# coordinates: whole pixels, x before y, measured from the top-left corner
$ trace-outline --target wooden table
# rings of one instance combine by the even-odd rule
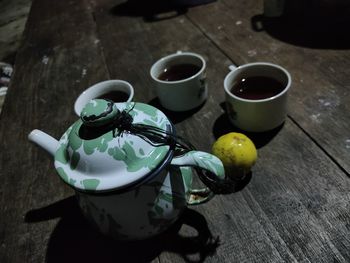
[[[315,28],[293,21],[289,24],[264,19],[262,1],[246,0],[223,0],[170,13],[168,7],[146,1],[92,0],[34,0],[21,46],[17,56],[14,75],[0,120],[0,262],[182,262],[186,261],[227,262],[350,262],[350,102],[349,98],[350,82],[350,45],[348,28],[337,26],[334,37],[315,24]],[[283,127],[275,132],[257,135],[249,134],[257,145],[259,157],[249,182],[237,192],[227,195],[219,195],[204,205],[189,208],[172,230],[152,240],[125,244],[102,237],[85,222],[75,202],[73,190],[61,182],[54,169],[52,160],[40,149],[28,142],[27,135],[34,128],[42,129],[57,139],[76,118],[73,109],[73,103],[78,94],[94,83],[108,79],[121,79],[129,81],[135,88],[135,101],[158,104],[149,73],[150,67],[157,59],[178,50],[197,52],[206,57],[209,96],[204,106],[192,114],[173,114],[166,112],[173,121],[179,134],[189,139],[198,149],[210,152],[212,143],[222,134],[236,130],[228,122],[222,106],[224,99],[223,80],[231,63],[240,64],[257,61],[267,61],[279,64],[290,71],[293,81],[289,96],[289,115]]]

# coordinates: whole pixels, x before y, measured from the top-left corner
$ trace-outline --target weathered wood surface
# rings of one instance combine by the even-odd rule
[[[261,5],[252,1],[218,1],[212,4],[192,8],[185,14],[173,18],[150,22],[147,5],[137,10],[129,9],[125,15],[122,1],[60,1],[34,0],[22,47],[18,55],[13,82],[0,119],[0,170],[2,183],[0,187],[0,262],[62,262],[83,261],[113,262],[117,261],[142,262],[146,261],[163,262],[205,261],[210,262],[350,262],[350,181],[347,171],[346,141],[348,120],[346,60],[349,54],[348,50],[320,50],[294,46],[274,39],[265,33],[252,31],[249,23],[252,16],[261,12]],[[100,80],[111,78],[125,79],[135,87],[135,100],[158,105],[148,69],[156,59],[178,50],[187,50],[200,53],[206,58],[208,65],[209,98],[201,108],[191,114],[174,114],[166,112],[174,122],[179,133],[193,142],[201,150],[210,151],[211,145],[218,136],[234,129],[228,122],[220,104],[224,101],[223,80],[228,71],[227,66],[234,62],[239,64],[251,61],[267,60],[281,64],[291,71],[294,81],[290,98],[289,117],[283,127],[276,132],[252,137],[259,148],[259,158],[251,177],[244,189],[230,195],[218,196],[206,204],[188,209],[175,227],[166,234],[148,241],[126,244],[105,239],[89,227],[79,213],[71,190],[60,182],[55,173],[51,160],[39,149],[27,142],[27,135],[32,128],[41,128],[57,138],[75,118],[73,110],[74,99],[83,89]],[[335,69],[334,73],[327,72],[327,67]]]
[[[25,217],[31,210],[44,207],[55,203],[73,194],[72,190],[62,185],[53,168],[52,158],[28,143],[27,137],[29,132],[35,128],[43,129],[53,136],[58,138],[75,118],[73,108],[74,97],[89,85],[108,77],[101,55],[100,47],[96,39],[96,27],[88,5],[83,1],[66,2],[62,1],[34,1],[22,44],[18,54],[14,75],[0,118],[0,139],[1,143],[0,162],[0,173],[1,177],[0,196],[1,203],[0,228],[0,262],[42,262],[62,257],[71,257],[64,249],[52,248],[51,244],[57,242],[62,245],[63,240],[59,241],[62,236],[54,234],[61,224],[65,222],[64,218],[59,218],[66,208],[58,208],[53,214],[51,209],[37,218]],[[72,221],[69,225],[64,235],[70,237],[69,229],[74,230],[75,226],[81,223]]]
[[[287,42],[282,42],[279,35],[272,33],[267,29],[257,33],[254,29],[255,20],[262,21],[260,16],[263,12],[262,1],[234,1],[224,0],[212,5],[208,5],[189,10],[187,17],[226,54],[237,64],[259,61],[268,61],[282,65],[290,71],[293,81],[289,102],[289,115],[328,153],[333,157],[340,166],[350,173],[349,134],[345,131],[350,129],[350,105],[349,88],[350,76],[346,65],[349,59],[350,42],[348,24],[334,24],[333,32],[342,30],[343,39],[332,39],[332,33],[326,30],[323,33],[323,38],[313,43],[316,47],[320,46],[325,48],[312,50],[310,42],[305,48],[297,33],[301,31],[300,27],[291,32]],[[309,30],[309,38],[322,33],[322,23]],[[337,17],[328,17],[328,21],[337,20]],[[298,20],[296,16],[293,21],[298,26]],[[288,27],[283,34],[288,35]],[[284,30],[282,22],[280,31]],[[210,14],[210,16],[203,15],[203,13]],[[348,4],[346,10],[350,9]]]
[[[9,63],[13,64],[13,57],[20,43],[21,38],[25,25],[29,12],[31,4],[31,0],[1,0],[0,5],[0,61]]]

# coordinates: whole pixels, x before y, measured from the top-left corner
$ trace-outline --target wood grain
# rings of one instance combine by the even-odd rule
[[[112,78],[121,78],[128,81],[135,87],[135,101],[150,103],[162,109],[176,125],[178,132],[183,136],[189,139],[195,146],[209,152],[214,138],[210,132],[217,117],[221,115],[223,111],[219,103],[224,102],[223,79],[228,70],[228,66],[232,63],[220,51],[212,46],[211,42],[202,35],[183,15],[170,20],[164,20],[156,22],[145,22],[143,17],[128,17],[113,15],[110,10],[118,6],[117,1],[109,1],[105,3],[98,1],[99,5],[95,14],[98,31],[104,50],[107,65]],[[177,114],[161,107],[156,96],[154,85],[149,73],[152,64],[165,55],[171,54],[179,50],[200,53],[207,60],[207,76],[209,91],[209,96],[207,101],[201,108],[187,113]]]
[[[1,0],[0,17],[0,61],[5,62],[12,64],[14,63],[14,56],[20,44],[21,37],[24,29],[25,25],[29,12],[31,4],[31,0]]]
[[[151,262],[345,262],[350,262],[350,214],[349,177],[341,167],[347,169],[344,149],[337,150],[331,144],[346,138],[345,121],[348,117],[346,101],[346,87],[339,79],[346,80],[346,70],[340,70],[335,74],[327,73],[323,65],[339,69],[341,64],[346,67],[347,50],[314,50],[279,42],[263,32],[253,32],[249,26],[251,15],[261,12],[257,2],[251,1],[220,1],[186,10],[171,18],[152,21],[149,9],[138,11],[127,9],[128,13],[120,14],[120,7],[126,2],[109,0],[93,1],[60,1],[34,0],[15,70],[14,79],[0,119],[0,177],[2,181],[0,188],[0,262],[70,262],[82,260],[86,262]],[[224,100],[223,79],[228,72],[227,66],[234,62],[240,64],[258,59],[278,62],[292,72],[294,83],[290,98],[290,117],[282,127],[269,133],[249,134],[258,147],[259,160],[243,186],[237,184],[237,192],[216,197],[207,204],[188,208],[175,226],[162,235],[146,241],[123,243],[103,237],[90,227],[80,214],[71,190],[57,178],[50,158],[27,141],[27,134],[34,128],[40,128],[58,138],[75,118],[72,106],[75,98],[83,89],[96,82],[109,78],[125,79],[135,87],[135,100],[159,106],[149,73],[150,66],[158,59],[177,50],[192,51],[202,54],[207,62],[209,97],[204,106],[185,114],[176,114],[161,108],[175,124],[178,133],[191,141],[198,149],[210,152],[212,143],[220,135],[236,129],[229,124],[221,104]],[[328,100],[322,101],[317,92],[330,98],[339,98],[340,105],[334,106],[334,112],[320,110]],[[312,122],[309,115],[320,111],[328,124]],[[328,123],[333,114],[341,114],[333,124]],[[332,132],[338,136],[329,142]],[[319,86],[311,85],[316,79]]]
[[[312,48],[308,46],[296,45],[297,35],[290,37],[283,41],[267,29],[260,32],[254,30],[255,18],[262,23],[262,1],[221,1],[213,5],[207,5],[192,9],[187,13],[187,17],[226,54],[238,65],[250,62],[263,61],[272,62],[281,65],[290,71],[293,80],[289,100],[289,115],[330,155],[349,173],[349,136],[345,131],[349,129],[350,112],[348,91],[349,75],[344,63],[348,62],[350,42],[345,33],[343,41],[337,42],[335,38],[329,47],[325,42],[326,48]],[[335,31],[343,29],[344,25],[339,23],[334,25]],[[315,28],[310,34],[317,32],[323,28]],[[314,41],[316,47],[323,42]],[[329,41],[325,37],[318,41]],[[297,19],[292,21],[297,23]],[[336,20],[337,16],[332,18]]]
[[[9,89],[0,120],[0,143],[1,147],[0,162],[0,171],[2,182],[0,188],[1,211],[0,222],[1,243],[0,252],[0,262],[44,262],[46,257],[51,258],[51,255],[46,255],[46,251],[50,250],[51,236],[56,226],[60,224],[60,219],[46,215],[49,219],[42,222],[26,222],[26,216],[30,211],[47,206],[73,194],[74,192],[60,182],[53,168],[52,157],[47,156],[44,152],[28,142],[27,136],[32,129],[39,128],[58,138],[75,118],[73,111],[74,98],[84,89],[95,82],[109,77],[100,54],[100,46],[95,43],[96,37],[95,25],[88,6],[85,1],[71,2],[55,2],[40,0],[34,1],[32,11],[29,18],[21,48],[18,54],[13,80]],[[74,228],[74,221],[73,225],[68,227]],[[64,254],[64,248],[60,252]]]
[[[282,138],[277,145],[264,147],[260,151],[278,152],[277,156],[262,156],[259,161],[264,164],[256,170],[263,174],[258,184],[253,182],[246,188],[254,187],[253,194],[248,189],[236,202],[234,207],[241,206],[241,210],[237,213],[226,199],[220,204],[206,204],[206,208],[200,209],[207,219],[211,214],[206,211],[216,211],[218,217],[222,217],[222,211],[228,211],[228,218],[241,219],[242,227],[226,226],[219,230],[221,239],[224,232],[238,231],[235,241],[224,235],[224,241],[231,251],[218,252],[214,261],[239,262],[278,262],[283,260],[287,262],[300,261],[310,258],[325,262],[337,257],[340,262],[344,262],[350,257],[346,251],[333,249],[332,241],[337,235],[339,247],[349,243],[347,236],[343,234],[346,229],[346,220],[338,222],[342,229],[330,237],[325,229],[329,230],[329,224],[338,217],[332,214],[331,208],[325,208],[331,215],[322,219],[313,218],[314,222],[310,221],[312,214],[308,209],[313,206],[313,214],[320,206],[333,207],[334,203],[328,204],[328,197],[331,201],[334,192],[342,200],[341,213],[346,213],[348,198],[345,191],[349,186],[347,176],[338,171],[336,176],[330,175],[330,179],[335,186],[330,195],[324,188],[329,182],[318,183],[320,170],[319,163],[326,163],[321,171],[324,177],[338,169],[327,156],[299,130],[298,126],[288,122],[278,136]],[[200,110],[189,117],[176,124],[179,133],[185,135],[205,150],[210,151],[210,146],[217,135],[224,132],[222,125],[220,116],[222,112],[218,102],[222,102],[224,97],[221,82],[227,72],[227,66],[231,63],[222,51],[216,49],[209,35],[202,38],[196,24],[191,23],[192,11],[187,15],[155,23],[145,23],[143,18],[113,17],[107,12],[115,7],[115,2],[110,5],[108,1],[104,4],[100,4],[96,17],[102,45],[106,47],[106,61],[112,75],[123,75],[135,85],[135,89],[140,99],[151,98],[154,94],[147,71],[155,60],[176,50],[190,50],[204,55],[208,62],[208,79],[214,83],[210,86],[212,96]],[[317,167],[310,171],[309,163],[304,160],[303,139],[308,142],[322,159],[317,161],[308,151],[308,158],[314,159],[309,162]],[[173,251],[160,256],[161,261],[181,261],[183,256],[177,257]],[[305,178],[312,177],[311,185],[319,185],[320,188],[303,190]],[[270,216],[265,215],[275,204],[274,198],[281,202]],[[291,237],[296,229],[306,237],[295,238]],[[130,59],[137,61],[137,65],[127,66]],[[279,215],[278,211],[286,207],[286,215]],[[319,229],[326,236],[319,242]],[[254,239],[262,240],[260,244],[253,247]],[[215,4],[197,8],[199,9],[214,8]],[[260,213],[262,223],[255,217],[254,213]],[[294,212],[294,206],[307,206]],[[263,201],[270,195],[274,196],[270,202]],[[310,246],[305,248],[305,239],[310,240]],[[176,36],[176,42],[169,41],[170,36]],[[267,226],[270,230],[263,230],[261,223]],[[338,176],[342,177],[342,183],[337,184]],[[113,28],[117,18],[119,28]],[[210,226],[218,225],[215,218]],[[345,184],[338,193],[337,186]],[[283,183],[284,177],[293,179]],[[282,178],[276,177],[279,173],[283,174]],[[250,224],[256,226],[252,232]],[[116,53],[111,46],[120,51]],[[228,252],[229,256],[220,258]],[[197,253],[194,258],[201,258]],[[266,185],[266,189],[262,189],[262,185]],[[263,166],[268,166],[264,172]],[[206,132],[214,129],[213,133]],[[331,172],[327,171],[331,165]],[[132,29],[125,30],[126,26]],[[322,197],[323,201],[317,200]]]

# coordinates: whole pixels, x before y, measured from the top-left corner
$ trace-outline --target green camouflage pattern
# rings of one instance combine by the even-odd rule
[[[113,102],[101,99],[94,99],[89,102],[83,109],[80,116],[84,124],[92,126],[100,126],[112,121],[118,113],[118,110]]]
[[[74,123],[65,133],[60,140],[58,149],[55,155],[55,166],[62,180],[74,188],[90,191],[110,190],[125,186],[123,184],[130,184],[132,179],[138,180],[153,170],[163,161],[169,150],[169,146],[164,146],[154,147],[139,137],[125,132],[118,137],[113,137],[113,130],[109,131],[99,137],[91,139],[82,139],[79,135],[80,130],[85,123],[83,118]],[[149,105],[141,103],[118,103],[113,106],[113,111],[127,111],[134,119],[134,123],[141,123],[165,129],[172,126],[166,116],[160,111]],[[82,112],[81,116],[89,117],[102,115],[106,110],[107,104],[102,100],[94,100],[87,104]],[[123,179],[118,183],[118,178]],[[101,124],[99,118],[96,120]],[[104,124],[107,119],[103,119]]]

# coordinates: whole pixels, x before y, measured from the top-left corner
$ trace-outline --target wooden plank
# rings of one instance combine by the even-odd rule
[[[107,65],[112,78],[124,79],[132,84],[135,90],[135,101],[150,103],[159,107],[165,112],[176,125],[177,130],[184,136],[192,141],[195,145],[205,151],[211,151],[212,135],[208,132],[218,116],[222,115],[223,110],[219,103],[224,101],[223,78],[228,71],[228,67],[232,62],[228,59],[218,50],[212,47],[208,49],[211,44],[185,17],[180,16],[170,20],[164,20],[153,23],[144,21],[144,17],[119,16],[111,14],[109,10],[116,9],[123,1],[96,1],[97,5],[95,15],[100,39],[103,46]],[[207,62],[207,77],[209,92],[208,100],[203,107],[192,112],[182,114],[171,112],[161,107],[157,99],[152,80],[149,73],[152,64],[165,55],[171,54],[179,50],[196,52],[204,56]]]
[[[76,119],[73,110],[73,103],[75,98],[81,91],[97,81],[108,78],[108,74],[101,55],[100,47],[96,38],[95,24],[88,3],[84,1],[58,1],[34,0],[21,48],[18,53],[14,75],[4,106],[0,121],[0,176],[2,182],[0,188],[0,262],[42,262],[54,259],[55,255],[59,258],[71,259],[72,255],[64,253],[71,250],[65,246],[66,239],[74,238],[75,218],[60,218],[62,210],[69,210],[69,205],[58,211],[47,210],[37,218],[30,217],[32,211],[54,204],[72,195],[73,191],[63,184],[59,179],[53,167],[52,159],[41,150],[28,142],[27,135],[34,128],[42,129],[57,138],[61,135],[72,121]],[[62,224],[67,228],[61,228]]]
[[[196,260],[205,259],[210,262],[294,262],[298,261],[327,262],[333,261],[346,262],[350,259],[348,250],[349,244],[349,230],[347,226],[349,218],[348,208],[349,198],[347,191],[350,185],[347,176],[289,119],[284,127],[271,142],[259,149],[259,159],[253,173],[253,178],[242,192],[230,195],[217,197],[205,205],[193,208],[197,216],[192,216],[203,222],[194,225],[199,229],[206,224],[214,236],[219,236],[221,242],[216,251],[205,253],[206,246],[198,246],[198,239],[185,238],[195,236],[197,231],[184,225],[178,234],[164,241],[160,262],[182,262],[189,259]],[[205,32],[209,38],[203,37],[196,26],[198,21],[204,20],[209,24],[212,19],[212,25],[223,16],[229,17],[229,11],[215,10],[216,4],[191,9],[187,16],[196,22],[195,26],[184,16],[152,23],[145,22],[143,17],[113,16],[109,11],[117,6],[119,2],[99,1],[96,7],[96,19],[99,35],[106,54],[106,62],[112,77],[128,80],[135,86],[136,100],[146,102],[154,102],[155,95],[148,71],[154,61],[164,55],[180,50],[190,50],[204,55],[208,63],[209,99],[201,109],[189,116],[169,115],[175,122],[178,132],[193,142],[201,150],[210,151],[211,145],[217,136],[233,129],[225,119],[220,104],[224,99],[222,82],[231,61],[226,57],[225,53],[246,63],[247,54],[241,53],[232,56],[228,49],[228,44],[232,44],[231,49],[243,44],[244,37],[238,42],[232,43],[221,35],[217,36],[208,30]],[[224,47],[224,53],[217,49],[216,43]],[[246,10],[254,5],[249,1]],[[247,41],[247,50],[253,43]],[[294,63],[290,69],[296,71]],[[186,221],[191,216],[184,217]],[[204,26],[199,23],[201,30]],[[223,38],[217,41],[218,36]]]
[[[1,14],[2,14],[0,18],[0,27],[4,26],[5,25],[18,19],[27,17],[28,14],[30,9],[31,4],[31,0],[2,0],[1,7]]]
[[[348,173],[350,172],[349,137],[346,131],[349,130],[350,111],[348,91],[349,75],[346,69],[348,62],[349,52],[348,48],[342,49],[311,49],[307,47],[293,45],[293,38],[288,42],[283,42],[273,35],[269,35],[266,31],[258,32],[253,30],[252,20],[263,13],[262,6],[262,1],[255,1],[219,1],[213,4],[190,9],[186,16],[209,38],[218,46],[237,64],[259,61],[268,61],[282,65],[291,72],[293,82],[289,102],[289,115],[337,161]]]
[[[21,38],[31,5],[31,0],[1,0],[0,17],[0,61],[5,62],[12,64],[14,63],[13,59],[18,47],[20,43]]]
[[[346,262],[350,261],[349,248],[349,179],[290,119],[275,137],[260,141],[259,158],[248,186],[238,193],[217,197],[205,205],[191,208],[184,216],[180,232],[164,235],[155,240],[132,244],[121,244],[106,240],[90,229],[80,215],[72,197],[72,191],[60,182],[55,174],[51,161],[42,152],[28,143],[26,137],[30,129],[39,127],[58,137],[75,118],[72,106],[75,96],[88,85],[108,77],[100,52],[99,45],[103,48],[111,78],[121,78],[129,81],[135,86],[136,100],[155,104],[153,86],[148,74],[148,69],[155,60],[178,49],[194,51],[203,54],[208,62],[208,76],[210,95],[207,102],[198,111],[188,115],[168,114],[175,123],[179,133],[192,141],[201,150],[210,151],[211,145],[217,136],[234,128],[228,125],[220,105],[224,98],[222,81],[231,60],[207,38],[184,16],[147,24],[142,17],[123,17],[111,15],[110,10],[121,2],[95,1],[93,9],[88,2],[54,2],[36,0],[27,29],[24,43],[18,57],[19,63],[15,70],[14,80],[0,120],[0,145],[2,152],[0,159],[2,184],[0,188],[0,229],[1,237],[0,262],[49,262],[79,260],[91,261],[96,260],[108,261],[126,259],[150,260],[163,262],[182,262],[190,260],[204,260],[208,262],[291,262],[301,261],[322,262]],[[221,239],[218,246],[205,244],[205,238],[210,238],[210,234]],[[97,33],[91,14],[93,10],[97,24]],[[18,109],[26,108],[23,114],[18,114]],[[214,5],[190,10],[191,12]],[[25,149],[13,146],[26,145]],[[57,118],[57,111],[62,115]]]
[[[288,121],[282,131],[265,147],[259,149],[259,159],[253,170],[252,179],[244,190],[230,195],[218,196],[205,205],[193,209],[203,217],[212,235],[219,238],[220,242],[214,253],[202,254],[207,262],[344,262],[348,262],[350,258],[349,247],[350,243],[349,218],[349,199],[348,190],[350,186],[348,178],[323,153],[316,145],[306,138],[294,123]],[[201,260],[201,251],[195,240],[191,244],[186,237],[195,236],[203,227],[203,223],[199,223],[200,216],[196,215],[195,219],[199,222],[193,224],[194,228],[183,225],[179,233],[183,238],[183,247],[178,247],[175,241],[169,253],[164,253],[160,258],[162,262],[183,262],[183,258],[189,258],[193,260]]]
[[[243,193],[251,208],[257,216],[266,217],[275,228],[297,260],[301,261],[305,258],[319,262],[328,262],[332,261],[347,262],[350,257],[347,247],[350,243],[348,226],[349,216],[348,210],[350,197],[347,193],[350,185],[347,176],[339,171],[336,166],[332,164],[331,160],[322,156],[321,152],[316,145],[305,139],[301,131],[294,127],[290,129],[284,129],[283,132],[287,132],[286,137],[277,135],[270,145],[260,150],[260,157],[266,158],[263,164],[258,165],[255,178],[256,182],[252,182],[248,187],[250,193]],[[337,230],[332,230],[335,225]]]

